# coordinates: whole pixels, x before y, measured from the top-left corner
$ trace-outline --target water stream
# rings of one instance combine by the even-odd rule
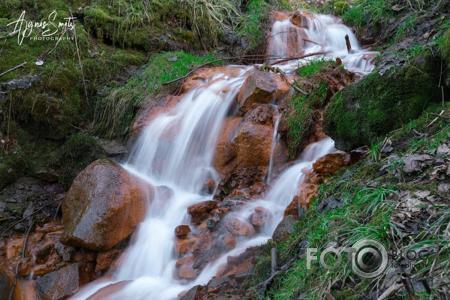
[[[246,220],[256,207],[262,207],[271,212],[272,218],[257,235],[240,241],[233,250],[206,266],[195,280],[188,283],[177,280],[173,275],[175,270],[174,241],[174,230],[177,226],[188,222],[187,208],[193,204],[210,199],[214,196],[201,191],[205,181],[212,178],[218,183],[218,175],[212,165],[215,148],[220,129],[235,98],[251,67],[245,66],[229,66],[234,71],[214,74],[201,85],[188,91],[173,108],[155,117],[141,134],[124,166],[130,172],[145,179],[155,187],[155,192],[144,221],[139,225],[128,248],[120,259],[120,266],[115,272],[86,286],[71,299],[86,299],[90,297],[101,299],[176,299],[179,293],[199,284],[206,284],[216,273],[230,255],[237,255],[249,247],[265,243],[272,235],[277,225],[282,219],[284,210],[298,191],[298,187],[304,177],[304,170],[312,168],[312,164],[319,158],[334,150],[334,142],[328,138],[308,146],[294,164],[288,168],[276,179],[272,180],[270,190],[264,198],[249,202],[237,212],[232,213],[228,216]],[[273,25],[272,38],[269,42],[269,54],[284,57],[289,56],[289,31],[294,30],[300,36],[306,36],[317,43],[297,44],[302,53],[311,53],[323,50],[328,52],[323,58],[341,57],[346,67],[357,72],[368,73],[372,68],[367,51],[361,50],[351,30],[333,17],[318,15],[310,15],[307,28],[298,29],[289,19],[276,21]],[[289,72],[306,61],[302,60],[285,63],[279,67]],[[272,156],[277,142],[279,117],[275,119],[272,147]],[[344,36],[349,35],[354,50],[351,54],[347,53]],[[116,283],[116,289],[112,289],[106,296],[99,297],[102,288]],[[270,183],[273,164],[271,157],[268,179]]]

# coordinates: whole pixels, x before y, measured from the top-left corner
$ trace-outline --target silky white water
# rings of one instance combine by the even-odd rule
[[[284,63],[278,67],[287,72],[292,71],[308,61],[320,58],[325,59],[335,59],[339,57],[347,69],[355,73],[366,74],[370,73],[374,69],[373,59],[377,53],[361,48],[356,37],[350,28],[344,25],[340,19],[332,16],[316,14],[309,14],[304,18],[307,21],[304,27],[295,26],[289,19],[275,21],[271,30],[268,48],[268,53],[269,57],[292,57],[288,54],[294,50],[289,47],[295,47],[298,53],[304,55],[321,52],[325,52],[325,54],[306,58],[301,60],[294,60]],[[348,54],[345,38],[348,35],[352,49]],[[294,32],[298,36],[297,43],[288,42]]]
[[[200,86],[192,89],[182,97],[174,107],[154,118],[141,133],[124,167],[130,172],[148,181],[154,187],[154,194],[148,208],[147,215],[134,234],[129,247],[121,257],[118,269],[111,274],[86,286],[71,299],[86,299],[112,284],[120,284],[120,288],[101,299],[144,299],[153,300],[176,299],[179,293],[199,284],[206,284],[226,261],[227,257],[241,254],[247,247],[264,244],[271,236],[277,225],[282,220],[284,210],[298,192],[298,187],[305,175],[304,171],[312,168],[314,161],[334,150],[334,142],[328,138],[308,146],[295,164],[288,168],[276,179],[272,180],[273,154],[277,143],[279,116],[275,120],[268,180],[272,185],[265,198],[249,202],[238,211],[225,216],[247,220],[256,207],[266,208],[271,214],[271,218],[257,236],[240,240],[236,247],[205,267],[196,279],[189,283],[182,282],[174,278],[175,265],[174,246],[175,242],[174,229],[181,224],[186,224],[190,221],[186,209],[193,204],[211,199],[213,195],[202,192],[203,185],[209,178],[218,183],[218,175],[212,165],[216,142],[222,125],[244,80],[251,67],[241,66],[228,67],[237,70],[239,75],[215,74]],[[350,29],[339,23],[333,18],[325,16],[317,16],[308,30],[308,37],[321,44],[305,46],[304,52],[310,53],[325,49],[331,52],[326,57],[341,57],[346,67],[362,73],[370,71],[371,63],[361,58],[366,52],[360,49],[356,40]],[[272,40],[269,47],[270,54],[283,57],[287,55],[287,39],[282,31],[293,26],[289,20],[275,22],[271,34],[278,33]],[[347,54],[344,37],[347,33],[350,37],[355,53]],[[278,66],[289,72],[302,62],[297,61]]]

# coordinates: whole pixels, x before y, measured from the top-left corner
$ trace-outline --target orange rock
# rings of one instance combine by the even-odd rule
[[[177,268],[177,274],[178,278],[187,280],[191,280],[196,278],[198,274],[197,273],[194,269],[193,267],[193,263],[194,261],[193,256],[188,256],[181,259],[177,260],[176,264]]]
[[[117,260],[120,255],[122,251],[119,249],[112,249],[110,250],[105,252],[101,252],[97,254],[95,268],[95,272],[100,272],[102,273],[110,269],[110,267],[115,265],[115,261]]]
[[[131,136],[136,137],[141,131],[144,128],[150,123],[159,115],[162,113],[167,112],[178,104],[181,99],[181,96],[168,95],[167,96],[163,96],[158,99],[151,98],[146,100],[147,104],[145,108],[138,113],[131,127]]]
[[[226,249],[230,250],[234,248],[235,247],[237,242],[235,237],[232,234],[228,233],[228,235],[227,233],[223,239],[223,243],[226,248]]]
[[[13,300],[36,300],[40,299],[37,292],[36,287],[36,282],[33,280],[28,280],[18,279],[14,291]]]
[[[184,239],[188,236],[191,231],[189,225],[180,225],[175,228],[175,236],[180,239]]]
[[[94,250],[106,250],[110,249],[129,236],[144,217],[151,190],[150,186],[133,176],[116,163],[108,160],[97,160],[90,165],[77,176],[65,198],[62,207],[64,230],[63,241],[70,245],[83,247]]]
[[[190,214],[192,223],[198,225],[209,217],[211,211],[217,208],[217,203],[216,201],[208,200],[210,201],[205,201],[192,205],[188,208],[188,213]]]
[[[220,174],[223,175],[227,174],[233,166],[229,165],[236,156],[236,152],[232,146],[232,140],[237,132],[239,124],[241,123],[242,119],[241,117],[228,117],[224,122],[221,129],[216,146],[213,164]]]
[[[329,175],[335,173],[343,167],[348,165],[351,160],[350,155],[344,152],[335,153],[329,154],[321,158],[315,162],[313,166],[313,170],[319,175]]]
[[[272,141],[273,128],[270,126],[257,124],[250,122],[244,122],[241,126],[233,144],[236,150],[237,158],[237,166],[241,168],[259,166],[268,166],[270,160]]]
[[[250,218],[250,222],[253,226],[258,227],[260,227],[267,223],[270,220],[271,216],[270,212],[266,209],[262,207],[256,207],[254,212],[251,214]]]
[[[186,254],[192,252],[197,241],[197,238],[193,237],[194,238],[186,239],[178,239],[175,244],[175,250],[178,256],[181,256]]]
[[[237,100],[239,105],[240,111],[244,113],[248,112],[254,108],[259,104],[270,103],[275,99],[274,95],[277,89],[277,84],[274,77],[273,73],[256,70],[248,76],[244,82],[238,94]]]
[[[94,294],[87,299],[88,300],[102,300],[107,299],[111,296],[112,296],[119,291],[125,288],[131,281],[132,280],[128,280],[126,281],[122,281],[108,285],[108,286],[102,288]]]
[[[251,224],[245,221],[233,217],[226,220],[225,226],[228,231],[232,234],[236,236],[251,236],[251,235],[255,234],[255,230]]]

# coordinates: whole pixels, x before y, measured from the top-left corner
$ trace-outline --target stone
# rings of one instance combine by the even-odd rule
[[[317,209],[319,212],[323,212],[329,210],[342,207],[343,205],[344,207],[344,202],[342,199],[328,198],[319,203],[317,207]]]
[[[180,225],[175,228],[175,236],[180,239],[184,239],[188,236],[191,231],[189,225]]]
[[[38,292],[42,295],[44,299],[55,300],[59,300],[71,295],[77,291],[79,287],[79,281],[78,264],[74,263],[51,273],[49,273],[41,277],[37,278],[36,285]]]
[[[114,283],[102,288],[88,298],[86,299],[89,300],[101,300],[108,299],[117,292],[123,289],[131,282],[133,282],[130,280],[124,280],[126,281],[122,281]]]
[[[313,164],[313,171],[319,175],[329,175],[335,173],[343,167],[348,165],[350,163],[351,159],[350,155],[344,152],[334,153],[328,154],[323,157],[319,159]]]
[[[251,224],[237,218],[233,217],[234,218],[230,218],[225,221],[225,226],[228,231],[232,234],[236,236],[251,236],[255,234],[255,230]]]
[[[292,234],[295,229],[295,218],[292,216],[285,216],[281,222],[279,223],[274,232],[272,238],[275,242],[281,242],[287,239]]]
[[[217,208],[217,202],[212,200],[207,200],[209,201],[204,201],[190,206],[189,208],[188,206],[188,213],[190,214],[192,223],[197,225],[201,223],[205,220],[210,217],[210,215],[211,211]]]
[[[14,291],[13,300],[38,300],[42,299],[39,297],[38,292],[36,288],[36,281],[32,280],[29,280],[19,279],[16,284]]]
[[[109,270],[111,266],[113,266],[116,261],[119,257],[122,252],[120,249],[112,249],[105,252],[102,252],[98,253],[96,257],[95,272],[100,273],[101,273],[105,272]]]
[[[254,108],[259,104],[268,103],[272,102],[274,99],[274,94],[277,88],[277,85],[272,74],[268,72],[263,72],[256,69],[252,74],[247,77],[242,86],[238,94],[237,100],[239,105],[240,111],[244,113],[249,111]]]
[[[64,230],[63,242],[69,245],[78,246],[94,250],[104,251],[110,249],[129,236],[143,219],[146,211],[148,201],[151,197],[152,188],[148,185],[130,174],[118,164],[109,160],[97,160],[90,165],[77,176],[67,194],[62,206]]]
[[[432,157],[426,154],[411,154],[413,155],[409,155],[404,158],[404,164],[403,171],[408,174],[420,171],[422,169],[423,163],[432,160]]]
[[[251,214],[250,218],[250,222],[253,226],[257,227],[261,227],[267,223],[271,218],[271,216],[270,212],[266,209],[262,207],[256,207],[253,213]]]

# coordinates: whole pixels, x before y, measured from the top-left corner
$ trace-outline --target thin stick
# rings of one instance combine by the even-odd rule
[[[14,281],[9,294],[8,299],[8,300],[12,300],[13,298],[15,288],[17,284],[18,278],[19,268],[22,260],[25,256],[25,254],[28,242],[29,236],[29,235],[34,224],[34,223],[32,220],[31,222],[26,233],[26,235],[24,240],[22,249],[20,257],[16,265],[15,272],[15,276]]]
[[[86,101],[89,103],[88,93],[87,90],[85,77],[82,63],[79,49],[77,39],[76,29],[74,26],[73,30],[77,56],[78,58],[80,69],[82,77],[83,84]],[[72,20],[74,20],[71,10],[69,10]]]
[[[433,124],[442,116],[445,111],[446,110],[442,110],[438,116],[430,122],[427,126],[427,128],[431,126]]]
[[[349,37],[348,35],[345,35],[346,46],[349,54],[351,53],[352,49]]]
[[[316,53],[312,53],[300,56],[287,58],[276,61],[270,64],[271,66],[274,65],[286,62],[292,60],[296,60],[305,58],[318,55],[323,55],[327,53],[328,52],[314,52]]]
[[[8,73],[13,71],[26,65],[27,63],[26,61],[22,63],[1,73],[0,72],[0,77]]]
[[[211,64],[227,60],[231,60],[241,58],[239,59],[248,58],[256,58],[261,57],[266,58],[269,56],[263,55],[246,55],[242,56],[239,56],[222,58],[210,61],[200,65],[190,71],[185,75],[180,77],[173,80],[162,83],[162,85],[167,85],[178,81],[184,79],[188,77],[195,72],[200,69]]]

